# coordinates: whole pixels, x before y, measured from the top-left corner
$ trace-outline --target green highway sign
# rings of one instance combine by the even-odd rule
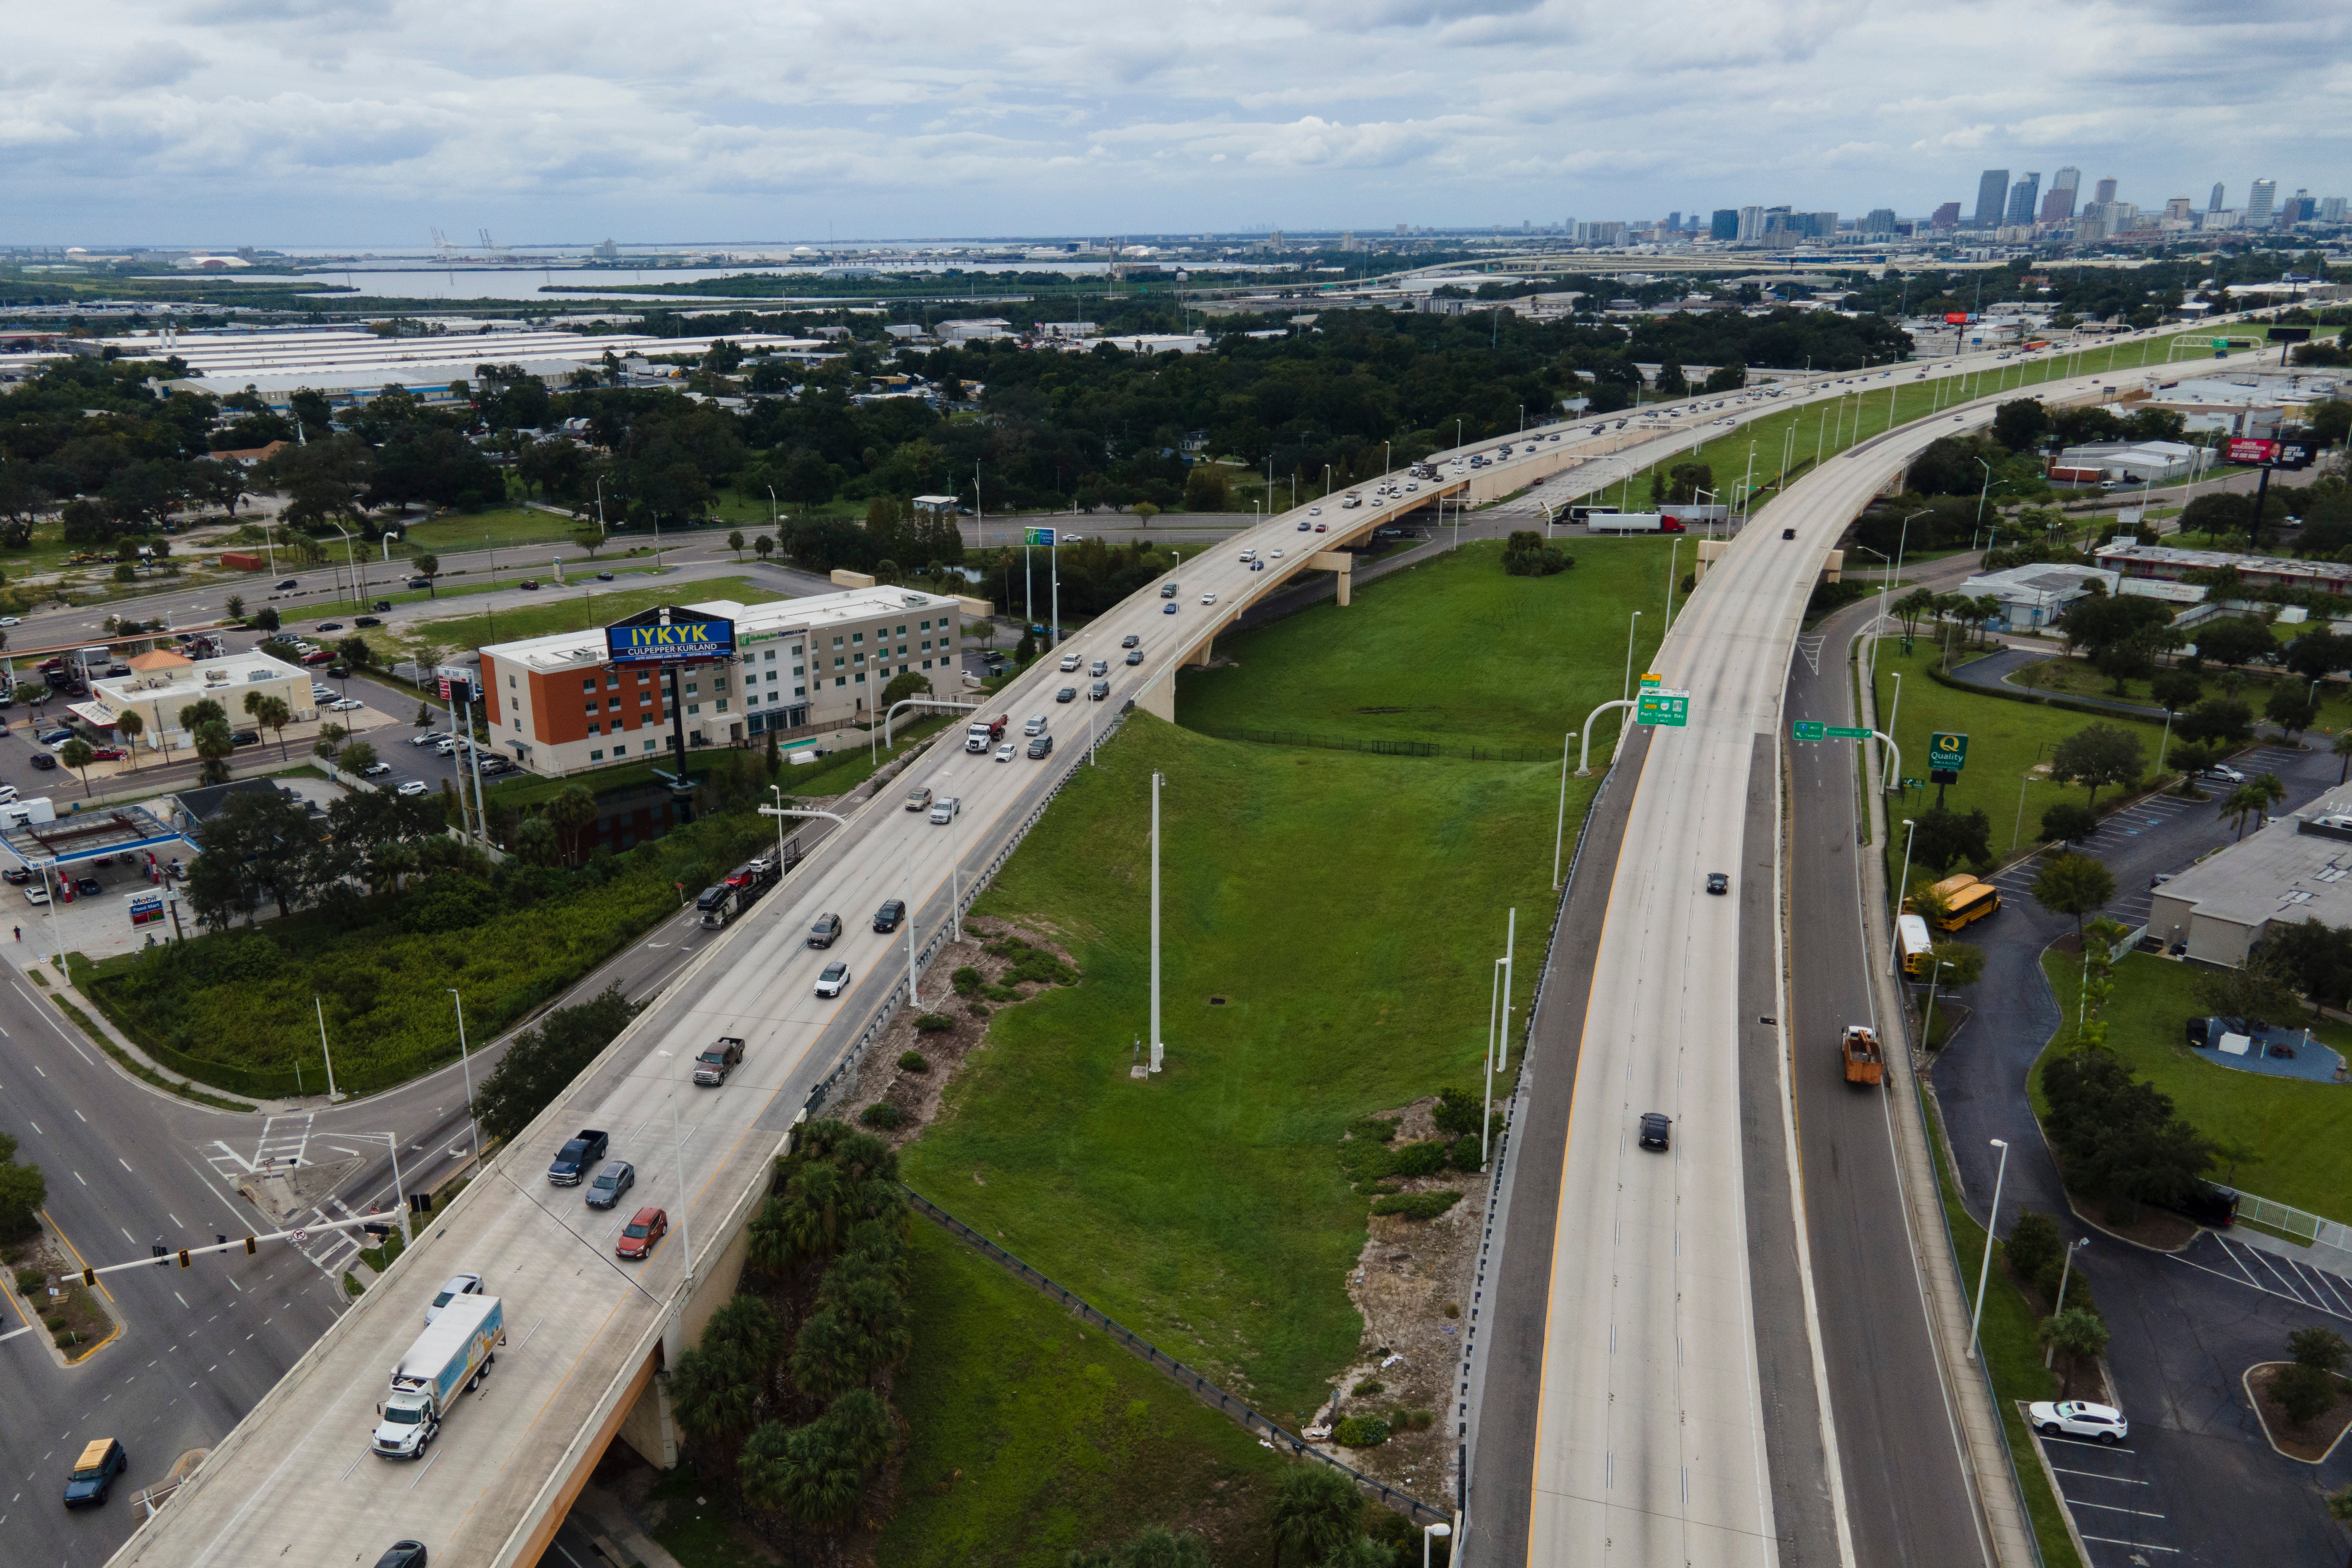
[[[1829,737],[1834,739],[1855,740],[1865,740],[1872,737],[1873,731],[1867,728],[1857,728],[1831,726],[1827,731]]]
[[[1689,708],[1689,693],[1685,690],[1670,690],[1660,688],[1644,688],[1637,697],[1636,724],[1686,728]]]
[[[1032,527],[1024,530],[1024,545],[1052,547],[1056,543],[1056,530],[1051,527]]]
[[[1793,721],[1792,725],[1792,738],[1799,742],[1817,742],[1825,738],[1826,727],[1822,721]]]
[[[1952,732],[1931,732],[1929,737],[1927,761],[1931,771],[1939,769],[1956,772],[1964,767],[1969,740],[1966,734]]]

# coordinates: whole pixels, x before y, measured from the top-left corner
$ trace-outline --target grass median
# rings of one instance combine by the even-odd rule
[[[2210,1011],[2196,999],[2197,970],[2152,955],[2134,952],[2116,968],[2114,994],[2106,1007],[2109,1047],[2128,1068],[2172,1099],[2179,1114],[2208,1137],[2225,1144],[2259,1152],[2213,1173],[2273,1200],[2333,1218],[2352,1220],[2352,1086],[2275,1077],[2221,1066],[2186,1044],[2185,1022]],[[2062,1048],[2073,1041],[2073,1002],[2082,984],[2079,960],[2053,951],[2043,953],[2043,969],[2068,1016],[2056,1042]],[[2314,1037],[2352,1059],[2352,1027],[2321,1020],[2312,1029]],[[2038,1067],[2033,1080],[2040,1108]]]
[[[1350,606],[1318,604],[1255,630],[1219,637],[1214,650],[1226,666],[1182,672],[1177,709],[1182,724],[1203,731],[1291,731],[1339,739],[1433,742],[1450,757],[1480,744],[1557,755],[1566,731],[1580,729],[1592,707],[1622,697],[1630,632],[1635,675],[1646,668],[1663,637],[1668,571],[1688,572],[1694,552],[1685,541],[1677,566],[1669,542],[1576,538],[1562,545],[1577,563],[1569,570],[1545,578],[1510,577],[1502,572],[1500,542],[1475,542],[1361,587]],[[1619,714],[1596,727],[1596,763],[1617,733]]]
[[[400,629],[411,643],[467,648],[600,626],[659,605],[730,599],[745,603],[765,602],[778,597],[773,586],[739,576],[719,576],[648,587],[610,588],[598,584],[542,589],[542,601],[498,611],[427,620]]]

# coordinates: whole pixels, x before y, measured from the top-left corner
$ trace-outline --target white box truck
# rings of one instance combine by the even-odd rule
[[[488,1374],[505,1335],[501,1299],[494,1296],[467,1294],[455,1297],[423,1331],[392,1369],[388,1397],[378,1407],[379,1421],[372,1445],[373,1451],[382,1457],[420,1458],[438,1431],[455,1398]]]
[[[1588,531],[1592,533],[1665,532],[1677,533],[1685,531],[1685,524],[1675,517],[1656,512],[1636,513],[1605,513],[1595,510],[1587,521]]]

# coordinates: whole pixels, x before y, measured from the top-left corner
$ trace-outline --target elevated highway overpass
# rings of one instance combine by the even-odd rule
[[[878,789],[747,918],[709,947],[542,1116],[517,1138],[210,1455],[175,1499],[112,1560],[122,1565],[344,1564],[403,1536],[421,1539],[444,1561],[500,1565],[533,1563],[609,1441],[619,1436],[658,1462],[675,1452],[658,1368],[691,1342],[740,1273],[744,1230],[791,1127],[907,999],[908,939],[866,929],[885,899],[908,900],[918,968],[942,942],[954,897],[967,903],[1080,763],[1086,739],[1131,704],[1172,717],[1177,668],[1203,658],[1232,616],[1323,555],[1428,499],[1428,485],[1384,505],[1343,510],[1323,500],[1268,521],[1181,568],[1175,600],[1147,588],[1083,629],[1062,650],[1109,663],[1112,700],[1057,707],[1049,693],[1092,678],[1043,662],[1000,695],[1013,721],[1046,714],[1059,743],[1043,763],[958,752],[952,732],[912,763],[906,776],[964,802],[951,827],[899,809],[898,790]],[[1724,829],[1665,798],[1684,787],[1720,805],[1745,787],[1729,749],[1771,721],[1759,670],[1784,668],[1794,611],[1826,539],[1811,538],[1775,557],[1760,536],[1739,546],[1773,563],[1746,587],[1747,568],[1712,579],[1676,644],[1710,717],[1643,819],[1649,840],[1697,833],[1675,865],[1716,847]],[[374,1458],[366,1447],[390,1363],[416,1334],[425,1303],[444,1278],[470,1268],[505,1299],[509,1342],[480,1391],[463,1401],[425,1461],[405,1466]],[[1664,882],[1631,962],[1658,974],[1612,1025],[1618,1058],[1653,1076],[1622,1093],[1707,1092],[1706,1027],[1722,1008],[1696,973],[1683,1002],[1674,956],[1708,916],[1675,903]],[[1646,1496],[1670,1502],[1686,1468],[1713,1498],[1722,1552],[1754,1508],[1736,1495],[1752,1475],[1753,1403],[1727,1359],[1692,1456],[1663,1423],[1619,1439]],[[1667,1184],[1634,1193],[1652,1219],[1685,1202],[1693,1259],[1717,1295],[1704,1322],[1671,1310],[1664,1294],[1647,1351],[1661,1375],[1675,1365],[1663,1335],[1671,1324],[1705,1331],[1708,1355],[1736,1356],[1727,1336],[1750,1312],[1722,1204],[1738,1196],[1738,1170],[1696,1162],[1686,1199]],[[1496,496],[1604,455],[1637,458],[1612,421],[1549,426],[1507,463],[1439,481]],[[624,1210],[600,1213],[544,1181],[544,1163],[572,1130],[603,1127],[640,1178]],[[616,1259],[613,1236],[635,1203],[665,1206],[676,1228],[644,1264]],[[691,1086],[690,1058],[718,1034],[745,1037],[748,1059],[723,1089]],[[1634,1062],[1673,1016],[1691,1026],[1686,1056]],[[807,950],[803,934],[820,913],[841,914],[848,934],[831,951]],[[835,1000],[813,994],[817,970],[836,958],[851,964],[851,985]],[[1566,1479],[1589,1445],[1564,1417],[1547,1441],[1570,1445]],[[1738,401],[1725,416],[1748,419],[1782,409],[1789,398]],[[1690,443],[1679,426],[1646,437],[1660,456]],[[1244,547],[1284,561],[1255,572],[1237,559]],[[1579,1387],[1601,1390],[1607,1370],[1587,1360]],[[1125,666],[1119,642],[1138,637],[1145,660]],[[1737,647],[1742,668],[1703,667]]]

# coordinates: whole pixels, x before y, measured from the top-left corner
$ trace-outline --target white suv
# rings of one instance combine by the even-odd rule
[[[2043,1436],[2062,1436],[2095,1439],[2111,1446],[2127,1439],[2129,1431],[2128,1423],[2120,1411],[2111,1406],[2079,1401],[2033,1403],[2029,1408],[2029,1420]]]

